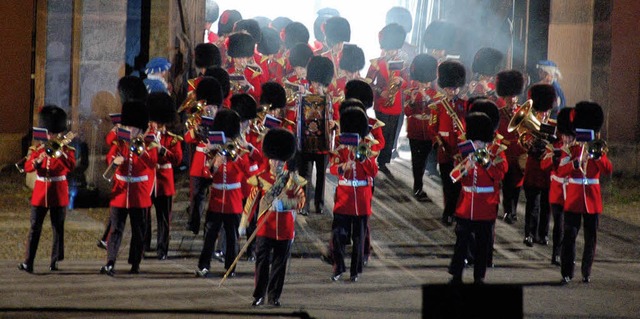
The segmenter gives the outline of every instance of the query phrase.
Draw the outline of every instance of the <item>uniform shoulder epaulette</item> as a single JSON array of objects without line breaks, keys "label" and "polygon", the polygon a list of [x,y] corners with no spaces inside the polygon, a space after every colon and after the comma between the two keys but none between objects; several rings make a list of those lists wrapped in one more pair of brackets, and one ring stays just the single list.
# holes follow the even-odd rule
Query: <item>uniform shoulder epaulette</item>
[{"label": "uniform shoulder epaulette", "polygon": [[146,148],[148,149],[157,148],[159,144],[157,142],[153,141],[149,142],[149,143]]},{"label": "uniform shoulder epaulette", "polygon": [[253,72],[252,77],[253,78],[254,78],[262,74],[262,70],[261,69],[259,66],[251,65],[247,65],[246,67]]},{"label": "uniform shoulder epaulette", "polygon": [[385,123],[380,120],[376,119],[376,123],[374,124],[372,128],[373,128],[373,129],[382,127],[386,125]]},{"label": "uniform shoulder epaulette", "polygon": [[371,59],[370,62],[371,67],[377,70],[379,70],[379,66],[378,64],[379,58],[373,58],[375,59]]},{"label": "uniform shoulder epaulette", "polygon": [[440,100],[436,100],[438,101],[433,102],[429,104],[428,103],[428,108],[433,110],[437,110],[438,108],[439,103],[440,105]]},{"label": "uniform shoulder epaulette", "polygon": [[250,176],[246,181],[247,184],[256,187],[254,186],[258,186],[258,177],[256,176]]},{"label": "uniform shoulder epaulette", "polygon": [[182,136],[175,134],[171,132],[167,131],[167,134],[173,138],[172,145],[176,144],[175,143],[183,141],[185,139]]}]

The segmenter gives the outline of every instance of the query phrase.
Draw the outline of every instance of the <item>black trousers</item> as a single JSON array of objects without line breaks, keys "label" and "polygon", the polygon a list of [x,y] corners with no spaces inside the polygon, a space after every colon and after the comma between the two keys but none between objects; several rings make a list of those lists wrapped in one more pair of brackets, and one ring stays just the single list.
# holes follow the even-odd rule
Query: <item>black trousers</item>
[{"label": "black trousers", "polygon": [[115,265],[116,260],[123,236],[127,217],[130,216],[131,230],[131,239],[128,262],[134,266],[138,266],[142,260],[143,250],[143,242],[145,218],[145,213],[148,208],[123,208],[111,207],[110,212],[110,223],[111,223],[109,239],[107,247],[107,264]]},{"label": "black trousers", "polygon": [[53,240],[51,258],[51,264],[64,259],[64,223],[66,215],[66,207],[52,207],[32,206],[30,220],[31,225],[28,237],[25,264],[33,266],[39,242],[41,236],[42,228],[47,211],[50,211],[50,217],[52,229]]},{"label": "black trousers", "polygon": [[440,174],[442,182],[443,193],[444,201],[444,206],[443,217],[449,217],[454,215],[459,195],[462,188],[460,183],[455,183],[451,180],[450,173],[453,169],[454,165],[452,161],[447,163],[440,163]]},{"label": "black trousers", "polygon": [[349,239],[350,234],[352,245],[351,258],[350,275],[355,276],[362,272],[363,266],[363,258],[364,236],[368,221],[368,216],[362,216],[334,214],[332,226],[332,249],[334,274],[342,273],[346,271],[346,267],[344,259],[345,255],[345,247]]},{"label": "black trousers", "polygon": [[307,200],[305,202],[305,209],[308,210],[311,194],[311,188],[313,187],[310,176],[315,164],[316,172],[316,180],[314,194],[314,204],[316,210],[324,208],[324,193],[326,169],[328,162],[328,156],[325,154],[302,153],[300,159],[300,164],[298,168],[300,176],[306,179],[308,182],[305,187],[305,195]]},{"label": "black trousers", "polygon": [[376,118],[381,121],[386,125],[382,127],[382,133],[385,140],[385,146],[380,152],[377,160],[379,165],[386,164],[390,163],[393,150],[395,149],[395,144],[397,141],[396,135],[400,116],[398,115],[390,115],[386,114],[376,111]]},{"label": "black trousers", "polygon": [[525,216],[525,229],[524,227],[525,237],[531,236],[535,239],[541,240],[548,236],[549,230],[550,213],[549,194],[549,188],[524,187],[526,201]]},{"label": "black trousers", "polygon": [[[166,255],[168,251],[170,237],[170,228],[173,196],[168,196],[164,195],[158,196],[152,196],[152,201],[155,208],[155,212],[157,224],[157,245],[156,250],[159,255]],[[145,250],[151,246],[152,226],[150,209],[145,220]]]},{"label": "black trousers", "polygon": [[205,178],[190,176],[190,214],[188,224],[189,229],[198,235],[200,228],[201,218],[206,208],[207,195],[208,191],[208,188],[211,184],[213,180]]},{"label": "black trousers", "polygon": [[517,186],[522,176],[521,169],[518,167],[514,167],[510,161],[509,163],[509,167],[507,172],[502,182],[503,208],[505,215],[515,216],[517,211],[517,206],[519,198],[521,187]]},{"label": "black trousers", "polygon": [[432,148],[432,142],[428,140],[409,139],[409,143],[411,152],[411,159],[413,178],[413,191],[414,193],[423,188],[423,179],[426,168],[428,156]]},{"label": "black trousers", "polygon": [[584,220],[584,248],[582,258],[581,270],[583,278],[591,276],[591,270],[595,255],[597,239],[597,231],[599,219],[599,214],[594,214],[565,212],[564,219],[564,236],[562,245],[561,262],[561,273],[563,277],[568,277],[573,278],[574,274],[576,251],[576,239],[581,226],[581,221]]},{"label": "black trousers", "polygon": [[561,250],[563,245],[564,227],[564,218],[563,205],[553,204],[549,206],[551,206],[551,210],[553,217],[554,223],[552,239],[552,253],[553,257],[561,255]]},{"label": "black trousers", "polygon": [[278,300],[282,292],[285,278],[287,262],[289,258],[293,240],[276,240],[268,237],[258,236],[256,240],[256,254],[255,285],[253,295],[254,298],[262,298],[268,293],[268,301]]},{"label": "black trousers", "polygon": [[474,240],[475,248],[473,252],[474,258],[474,280],[484,279],[486,274],[488,253],[491,248],[491,240],[495,223],[495,220],[487,221],[480,221],[464,219],[458,219],[455,227],[456,241],[454,248],[454,252],[449,269],[449,273],[456,277],[462,277],[463,270],[465,265],[464,260],[468,255],[470,243]]},{"label": "black trousers", "polygon": [[224,227],[226,239],[225,260],[225,269],[229,269],[231,266],[237,255],[238,250],[237,245],[238,234],[237,230],[240,224],[241,214],[226,214],[215,212],[207,211],[205,223],[205,236],[202,251],[199,259],[198,266],[201,269],[205,268],[210,270],[210,263],[216,241],[221,227]]}]

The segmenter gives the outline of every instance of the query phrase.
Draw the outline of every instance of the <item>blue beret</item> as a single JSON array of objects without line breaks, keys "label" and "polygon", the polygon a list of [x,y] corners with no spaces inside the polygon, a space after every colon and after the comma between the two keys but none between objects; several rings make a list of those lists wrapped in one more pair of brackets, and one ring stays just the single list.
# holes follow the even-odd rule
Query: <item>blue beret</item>
[{"label": "blue beret", "polygon": [[146,74],[158,73],[163,71],[167,71],[171,66],[171,64],[168,59],[167,59],[163,57],[156,57],[154,58],[153,58],[146,64],[145,71]]}]

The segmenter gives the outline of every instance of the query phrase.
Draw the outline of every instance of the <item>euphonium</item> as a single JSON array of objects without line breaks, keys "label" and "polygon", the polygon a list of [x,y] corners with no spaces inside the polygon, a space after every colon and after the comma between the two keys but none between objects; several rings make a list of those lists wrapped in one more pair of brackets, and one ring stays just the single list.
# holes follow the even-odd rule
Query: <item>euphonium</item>
[{"label": "euphonium", "polygon": [[71,142],[75,136],[74,132],[69,132],[60,139],[51,139],[45,143],[45,153],[49,156],[53,158],[58,158],[63,155],[63,150],[62,152],[63,147]]},{"label": "euphonium", "polygon": [[596,160],[602,157],[602,155],[607,153],[608,151],[608,146],[606,141],[602,139],[597,139],[588,143],[587,149],[588,155],[590,159],[596,159]]},{"label": "euphonium", "polygon": [[533,111],[533,105],[532,100],[527,100],[524,104],[519,107],[514,115],[512,116],[507,129],[508,132],[512,132],[516,131],[519,136],[518,141],[521,146],[526,149],[530,149],[533,145],[536,139],[540,139],[550,141],[550,135],[544,132],[541,129],[543,125],[536,117],[535,113]]},{"label": "euphonium", "polygon": [[299,93],[300,89],[298,85],[285,80],[284,82],[284,86],[286,94],[286,105],[290,105],[294,103],[295,102],[297,98],[297,94]]},{"label": "euphonium", "polygon": [[189,115],[185,125],[189,129],[196,128],[200,123],[200,121],[206,108],[206,103],[204,100],[196,101],[194,100],[187,108]]}]

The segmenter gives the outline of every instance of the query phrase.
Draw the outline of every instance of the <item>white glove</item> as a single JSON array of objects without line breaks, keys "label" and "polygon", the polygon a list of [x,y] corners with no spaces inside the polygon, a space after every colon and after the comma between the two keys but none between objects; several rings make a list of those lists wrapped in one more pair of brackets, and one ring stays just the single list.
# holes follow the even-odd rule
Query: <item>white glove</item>
[{"label": "white glove", "polygon": [[239,236],[246,236],[246,227],[244,227],[240,226],[239,228],[238,226],[238,232]]}]

